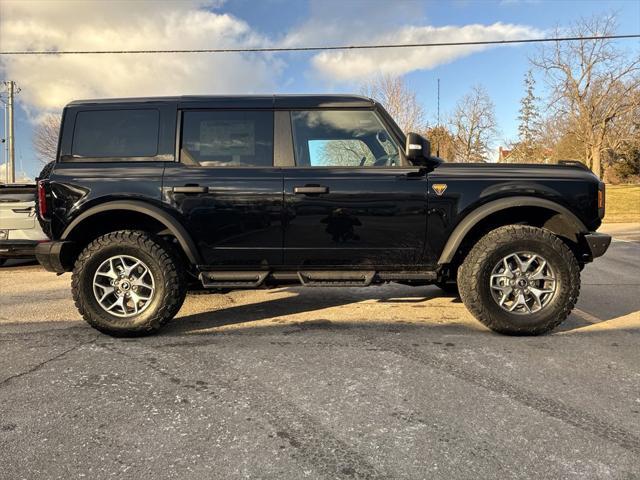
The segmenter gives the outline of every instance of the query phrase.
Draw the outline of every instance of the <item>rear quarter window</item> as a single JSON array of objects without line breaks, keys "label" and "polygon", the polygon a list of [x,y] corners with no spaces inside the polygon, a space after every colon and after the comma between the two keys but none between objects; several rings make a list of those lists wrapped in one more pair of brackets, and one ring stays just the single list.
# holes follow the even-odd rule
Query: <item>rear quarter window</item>
[{"label": "rear quarter window", "polygon": [[106,110],[84,111],[79,112],[76,117],[72,146],[72,156],[77,157],[100,158],[155,157],[158,152],[158,145],[160,114],[157,109],[130,109],[128,110]]}]

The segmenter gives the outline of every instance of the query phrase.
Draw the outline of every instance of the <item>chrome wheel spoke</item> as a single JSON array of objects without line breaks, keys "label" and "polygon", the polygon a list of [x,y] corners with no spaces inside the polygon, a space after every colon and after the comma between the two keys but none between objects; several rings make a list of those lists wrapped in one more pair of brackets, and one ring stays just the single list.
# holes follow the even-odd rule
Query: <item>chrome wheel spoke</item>
[{"label": "chrome wheel spoke", "polygon": [[124,274],[130,277],[132,270],[142,264],[140,260],[138,260],[130,266],[127,267],[125,263],[124,270]]},{"label": "chrome wheel spoke", "polygon": [[503,257],[494,267],[489,278],[491,294],[498,305],[503,309],[513,314],[525,314],[536,313],[546,306],[555,295],[557,283],[554,271],[545,259],[539,255],[531,252],[516,252]]},{"label": "chrome wheel spoke", "polygon": [[101,305],[102,303],[107,297],[115,292],[115,288],[110,286],[106,286],[98,285],[98,287],[103,289],[103,293],[101,297],[97,300]]},{"label": "chrome wheel spoke", "polygon": [[508,261],[509,257],[505,257],[502,261],[503,267],[504,265],[504,271],[501,273],[505,276],[511,279],[515,276],[515,274],[511,267],[511,266]]},{"label": "chrome wheel spoke", "polygon": [[155,293],[155,281],[150,269],[140,259],[126,255],[118,255],[105,260],[98,268],[94,275],[93,286],[94,296],[100,307],[110,314],[119,317],[129,317],[139,314],[149,306]]},{"label": "chrome wheel spoke", "polygon": [[117,296],[115,301],[107,308],[106,307],[106,311],[111,311],[116,307],[120,307],[121,310],[124,310],[124,305],[123,303],[124,297],[120,296]]}]

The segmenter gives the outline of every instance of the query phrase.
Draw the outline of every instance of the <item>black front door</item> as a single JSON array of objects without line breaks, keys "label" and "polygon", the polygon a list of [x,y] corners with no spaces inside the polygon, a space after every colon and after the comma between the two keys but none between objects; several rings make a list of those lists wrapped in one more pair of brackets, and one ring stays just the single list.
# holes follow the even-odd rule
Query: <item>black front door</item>
[{"label": "black front door", "polygon": [[180,162],[166,165],[163,186],[164,200],[180,212],[181,216],[198,247],[205,263],[209,265],[264,268],[282,263],[282,173],[273,166],[273,111],[190,110],[182,112]]},{"label": "black front door", "polygon": [[397,139],[392,138],[373,110],[312,110],[291,112],[296,167],[284,169],[284,263],[289,266],[321,267],[326,266],[399,266],[414,267],[423,250],[426,232],[427,188],[426,177],[419,167],[404,165]]}]

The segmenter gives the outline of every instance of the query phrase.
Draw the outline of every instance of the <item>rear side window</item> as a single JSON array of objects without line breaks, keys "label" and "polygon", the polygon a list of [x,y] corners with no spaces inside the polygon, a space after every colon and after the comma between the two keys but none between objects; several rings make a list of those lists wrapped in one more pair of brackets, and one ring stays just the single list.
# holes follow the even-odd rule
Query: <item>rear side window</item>
[{"label": "rear side window", "polygon": [[114,157],[152,157],[157,155],[158,149],[159,123],[159,111],[152,109],[132,109],[130,110],[100,110],[79,112],[76,117],[72,148],[72,156],[81,157],[105,158]]},{"label": "rear side window", "polygon": [[189,165],[196,165],[212,167],[273,167],[273,111],[242,111],[184,111],[182,127],[182,141],[180,158],[182,163]]}]

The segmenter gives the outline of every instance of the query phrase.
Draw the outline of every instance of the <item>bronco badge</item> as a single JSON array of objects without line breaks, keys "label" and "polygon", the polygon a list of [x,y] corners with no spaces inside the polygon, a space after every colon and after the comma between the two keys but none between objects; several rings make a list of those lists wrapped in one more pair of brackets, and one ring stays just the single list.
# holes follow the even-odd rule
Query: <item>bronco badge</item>
[{"label": "bronco badge", "polygon": [[443,194],[447,187],[447,184],[433,184],[432,187],[435,193],[439,196],[440,196]]}]

